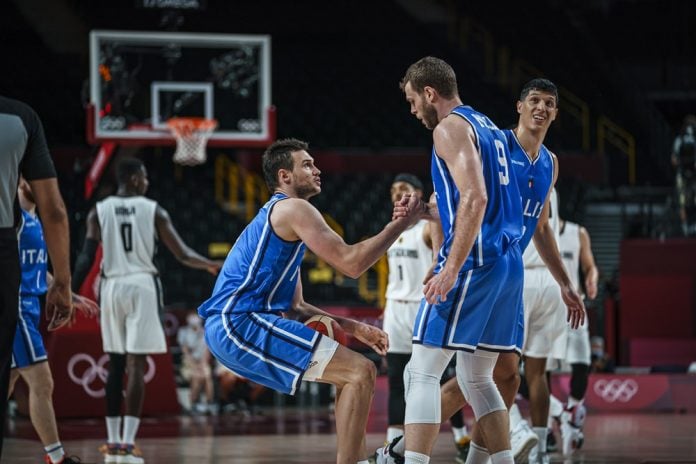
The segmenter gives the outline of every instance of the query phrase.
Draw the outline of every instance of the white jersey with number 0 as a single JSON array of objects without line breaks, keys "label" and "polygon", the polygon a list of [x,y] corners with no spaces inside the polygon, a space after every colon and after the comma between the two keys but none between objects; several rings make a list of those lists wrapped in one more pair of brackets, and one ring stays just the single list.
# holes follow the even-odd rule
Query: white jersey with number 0
[{"label": "white jersey with number 0", "polygon": [[153,262],[156,236],[155,221],[156,202],[141,196],[124,197],[120,196],[110,196],[96,205],[101,232],[101,237],[103,250],[102,273],[105,277],[117,277],[130,275],[136,273],[146,273],[157,274],[157,270]]},{"label": "white jersey with number 0", "polygon": [[[536,248],[533,240],[532,239],[523,254],[524,268],[542,267],[546,266]],[[549,221],[557,242],[559,241],[559,231],[558,200],[555,188],[552,188],[550,199]]]},{"label": "white jersey with number 0", "polygon": [[422,220],[412,227],[403,232],[393,245],[388,249],[389,279],[385,297],[389,299],[420,302],[423,297],[423,280],[432,263],[432,251],[423,240],[423,230],[428,221]]}]

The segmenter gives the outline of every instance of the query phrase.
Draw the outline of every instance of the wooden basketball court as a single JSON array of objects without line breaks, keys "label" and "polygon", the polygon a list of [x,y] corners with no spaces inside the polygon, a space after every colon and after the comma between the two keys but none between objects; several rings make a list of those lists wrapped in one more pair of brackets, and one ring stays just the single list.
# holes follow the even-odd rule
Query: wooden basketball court
[{"label": "wooden basketball court", "polygon": [[[335,463],[335,441],[333,417],[325,408],[307,409],[269,408],[255,415],[231,413],[214,417],[204,416],[182,416],[163,418],[145,418],[141,425],[138,443],[148,464],[221,463],[247,464],[266,463]],[[692,414],[589,414],[586,423],[584,448],[566,460],[559,454],[550,455],[552,462],[579,463],[696,463],[696,415]],[[104,442],[105,430],[103,419],[72,419],[59,421],[61,437],[69,453],[79,456],[83,463],[104,462],[97,449]],[[27,418],[17,418],[10,421],[1,463],[34,463],[43,462],[42,448]],[[431,463],[453,463],[455,454],[451,433],[443,426]],[[384,417],[371,417],[367,440],[370,451],[383,444]]]}]

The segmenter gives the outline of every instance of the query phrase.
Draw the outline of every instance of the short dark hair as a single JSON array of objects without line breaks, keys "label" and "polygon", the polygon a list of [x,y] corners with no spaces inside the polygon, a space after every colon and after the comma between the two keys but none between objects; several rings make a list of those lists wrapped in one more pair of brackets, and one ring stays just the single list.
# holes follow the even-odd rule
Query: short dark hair
[{"label": "short dark hair", "polygon": [[428,86],[434,88],[442,97],[450,99],[458,96],[458,91],[456,75],[452,67],[447,63],[441,59],[431,56],[427,56],[410,65],[399,84],[400,89],[403,91],[407,83],[410,82],[413,89],[420,95],[423,91],[424,87]]},{"label": "short dark hair", "polygon": [[395,177],[392,183],[400,182],[404,182],[410,184],[414,189],[424,191],[424,188],[422,183],[418,177],[412,174],[408,173],[398,173]]},{"label": "short dark hair", "polygon": [[119,185],[124,185],[129,183],[131,176],[138,173],[144,167],[144,163],[140,159],[133,157],[125,157],[120,159],[117,166],[116,173],[117,180]]},{"label": "short dark hair", "polygon": [[264,153],[262,157],[262,165],[264,178],[269,189],[272,193],[279,185],[278,178],[278,172],[280,169],[293,170],[294,162],[291,155],[294,151],[308,150],[308,145],[306,142],[292,138],[287,138],[278,140],[269,146]]},{"label": "short dark hair", "polygon": [[558,90],[555,84],[549,80],[544,78],[536,78],[531,80],[524,85],[520,94],[519,101],[524,101],[524,100],[532,90],[536,90],[548,93],[553,95],[556,99],[558,105]]}]

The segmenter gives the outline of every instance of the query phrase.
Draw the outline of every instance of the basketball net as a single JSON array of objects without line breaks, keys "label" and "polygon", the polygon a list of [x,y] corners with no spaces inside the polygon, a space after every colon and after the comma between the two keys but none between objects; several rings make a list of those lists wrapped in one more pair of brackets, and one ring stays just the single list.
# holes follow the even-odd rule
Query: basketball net
[{"label": "basketball net", "polygon": [[198,165],[206,162],[206,145],[217,125],[216,119],[209,119],[198,117],[181,117],[168,119],[167,124],[176,141],[177,145],[173,158],[174,162],[182,165],[189,166]]}]

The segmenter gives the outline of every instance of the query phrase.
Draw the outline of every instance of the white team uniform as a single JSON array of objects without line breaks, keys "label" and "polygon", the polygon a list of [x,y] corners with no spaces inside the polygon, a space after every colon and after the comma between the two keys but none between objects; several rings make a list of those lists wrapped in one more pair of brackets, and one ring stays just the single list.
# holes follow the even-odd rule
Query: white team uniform
[{"label": "white team uniform", "polygon": [[432,263],[432,251],[425,243],[423,237],[423,230],[428,221],[422,220],[403,232],[400,236],[388,250],[389,278],[386,294],[386,301],[383,324],[383,328],[389,337],[389,353],[412,353],[412,344],[413,328],[423,295],[423,280]]},{"label": "white team uniform", "polygon": [[[523,255],[524,267],[524,288],[523,292],[524,310],[524,337],[523,354],[535,358],[564,358],[566,350],[566,308],[561,296],[560,288],[543,261],[532,240]],[[554,187],[550,197],[550,215],[549,220],[557,241],[559,237],[558,201],[556,192]]]},{"label": "white team uniform", "polygon": [[[559,248],[567,272],[575,288],[580,290],[579,274],[580,234],[580,227],[578,224],[566,221],[563,228],[560,232]],[[573,329],[567,324],[567,351],[565,357],[565,361],[570,364],[583,364],[590,365],[591,361],[591,351],[589,335],[588,321],[586,317],[582,326],[577,329]]]},{"label": "white team uniform", "polygon": [[103,253],[101,272],[100,304],[101,308],[101,331],[104,351],[110,353],[154,354],[166,352],[166,340],[159,316],[159,310],[162,304],[161,288],[153,260],[156,236],[155,220],[156,202],[141,196],[122,197],[110,196],[96,205],[101,234]]}]

